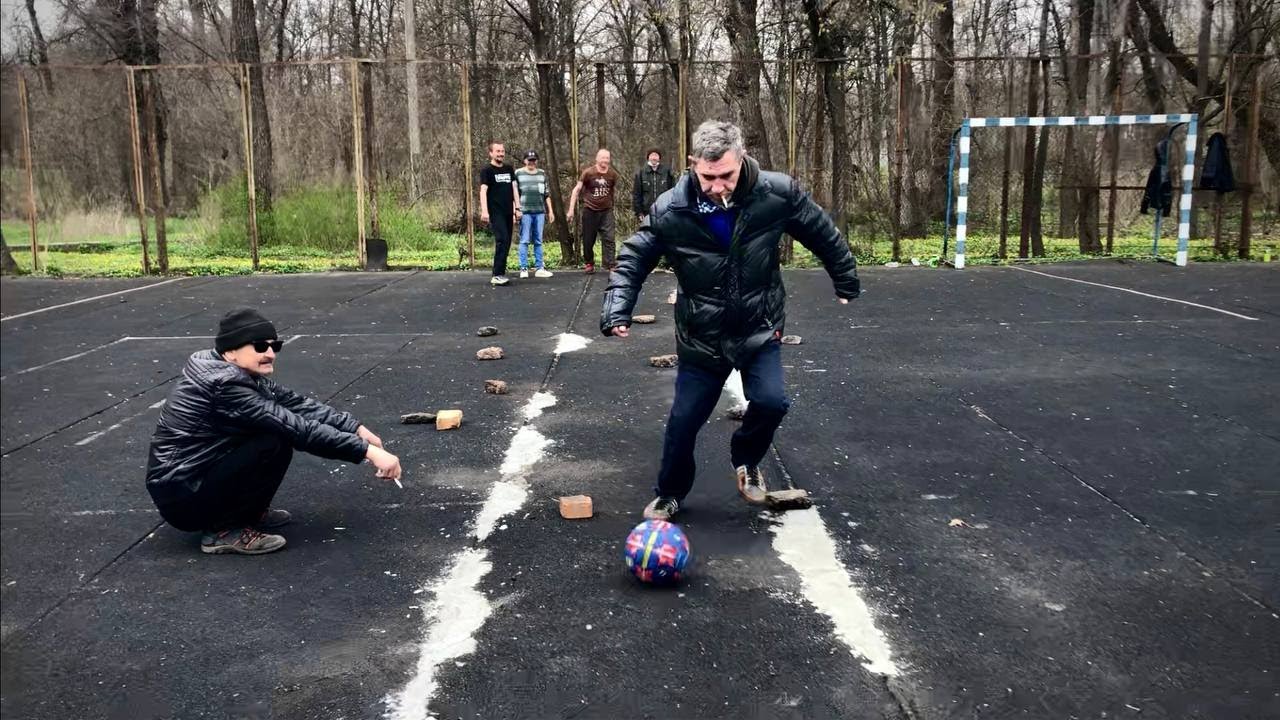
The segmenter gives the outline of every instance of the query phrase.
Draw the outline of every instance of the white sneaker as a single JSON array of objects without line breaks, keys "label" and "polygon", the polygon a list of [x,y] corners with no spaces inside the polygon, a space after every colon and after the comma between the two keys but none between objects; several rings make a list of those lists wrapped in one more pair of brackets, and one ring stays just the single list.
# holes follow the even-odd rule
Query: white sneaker
[{"label": "white sneaker", "polygon": [[549,271],[544,268],[538,268],[535,273],[535,277],[540,278],[548,278],[553,277],[553,272]]},{"label": "white sneaker", "polygon": [[528,270],[522,268],[519,273],[519,279],[527,279],[529,276]]},{"label": "white sneaker", "polygon": [[504,286],[510,283],[508,278],[504,276],[493,276],[490,281],[491,285],[500,286]]}]

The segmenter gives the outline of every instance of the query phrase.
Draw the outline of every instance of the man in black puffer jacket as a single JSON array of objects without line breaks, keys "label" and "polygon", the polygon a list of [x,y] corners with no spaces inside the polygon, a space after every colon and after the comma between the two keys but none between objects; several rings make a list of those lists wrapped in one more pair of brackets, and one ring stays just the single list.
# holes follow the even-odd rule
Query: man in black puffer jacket
[{"label": "man in black puffer jacket", "polygon": [[282,344],[273,325],[255,310],[243,309],[228,313],[221,321],[214,349],[197,352],[189,358],[181,379],[167,398],[151,444],[145,484],[164,520],[180,530],[204,532],[201,548],[204,553],[262,554],[283,548],[285,538],[261,530],[282,526],[290,520],[289,512],[269,507],[296,449],[323,457],[358,463],[367,458],[377,469],[377,476],[398,481],[401,471],[398,459],[383,449],[381,440],[352,416],[288,390],[269,379]]},{"label": "man in black puffer jacket", "polygon": [[664,256],[674,270],[679,284],[675,313],[679,366],[673,405],[667,425],[663,457],[654,499],[645,509],[646,518],[670,519],[690,490],[695,476],[694,448],[697,434],[712,412],[731,370],[740,369],[749,407],[730,445],[740,494],[751,504],[765,504],[767,488],[759,466],[789,406],[783,387],[779,342],[785,320],[785,294],[779,260],[779,240],[784,232],[796,238],[822,262],[833,281],[838,302],[846,303],[861,292],[854,259],[845,241],[826,213],[786,174],[761,171],[753,159],[745,155],[741,130],[728,122],[707,121],[695,131],[691,150],[692,169],[656,201],[647,222],[626,242],[604,298],[600,327],[605,336],[627,337],[640,286]]}]

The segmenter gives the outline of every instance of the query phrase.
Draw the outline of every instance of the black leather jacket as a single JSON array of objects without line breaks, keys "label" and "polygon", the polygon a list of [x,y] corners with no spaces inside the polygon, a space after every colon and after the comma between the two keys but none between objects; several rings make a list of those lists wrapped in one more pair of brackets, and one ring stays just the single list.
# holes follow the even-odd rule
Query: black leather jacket
[{"label": "black leather jacket", "polygon": [[754,159],[747,157],[732,201],[739,209],[730,248],[723,248],[708,231],[696,208],[697,179],[687,172],[655,204],[647,222],[624,244],[604,298],[600,328],[608,336],[614,326],[629,325],[641,285],[663,256],[677,275],[679,286],[675,314],[679,361],[704,365],[743,367],[766,342],[782,333],[785,317],[785,294],[779,260],[779,240],[784,232],[794,237],[820,259],[833,281],[837,297],[856,298],[861,291],[854,256],[829,217],[793,179],[782,173],[760,171]]},{"label": "black leather jacket", "polygon": [[673,187],[675,180],[671,170],[668,166],[660,164],[656,170],[651,168],[646,161],[637,171],[633,180],[633,211],[635,215],[640,216],[646,215],[651,207],[663,193]]},{"label": "black leather jacket", "polygon": [[263,433],[278,434],[293,448],[327,458],[359,463],[364,459],[368,444],[354,433],[361,424],[348,413],[340,412],[320,402],[299,395],[264,377],[257,377],[227,361],[211,349],[190,355],[181,378],[168,397],[151,443],[145,483],[152,492],[195,492],[211,466],[250,436]]}]

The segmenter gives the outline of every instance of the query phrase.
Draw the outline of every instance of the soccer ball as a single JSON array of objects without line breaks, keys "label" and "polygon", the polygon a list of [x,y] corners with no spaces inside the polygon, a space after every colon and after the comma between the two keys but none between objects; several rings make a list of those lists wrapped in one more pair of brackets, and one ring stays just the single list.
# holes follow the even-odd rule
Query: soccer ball
[{"label": "soccer ball", "polygon": [[663,520],[645,520],[631,531],[626,540],[624,548],[624,559],[630,573],[643,582],[658,585],[671,584],[680,581],[691,558],[690,544],[687,537],[679,526]]}]

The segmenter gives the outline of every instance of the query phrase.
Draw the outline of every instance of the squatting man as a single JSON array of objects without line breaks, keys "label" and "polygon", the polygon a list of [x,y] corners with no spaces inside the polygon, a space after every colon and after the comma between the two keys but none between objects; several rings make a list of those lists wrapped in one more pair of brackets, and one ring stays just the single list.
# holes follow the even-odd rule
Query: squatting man
[{"label": "squatting man", "polygon": [[284,548],[286,539],[268,532],[289,523],[291,514],[270,505],[297,450],[323,457],[357,463],[367,460],[376,468],[376,476],[399,483],[401,468],[398,458],[385,450],[379,437],[349,414],[294,392],[269,379],[283,345],[273,324],[252,308],[230,312],[221,320],[214,350],[197,351],[189,358],[162,411],[149,451],[146,486],[163,519],[177,529],[202,533],[201,551],[212,554],[264,554]]}]

